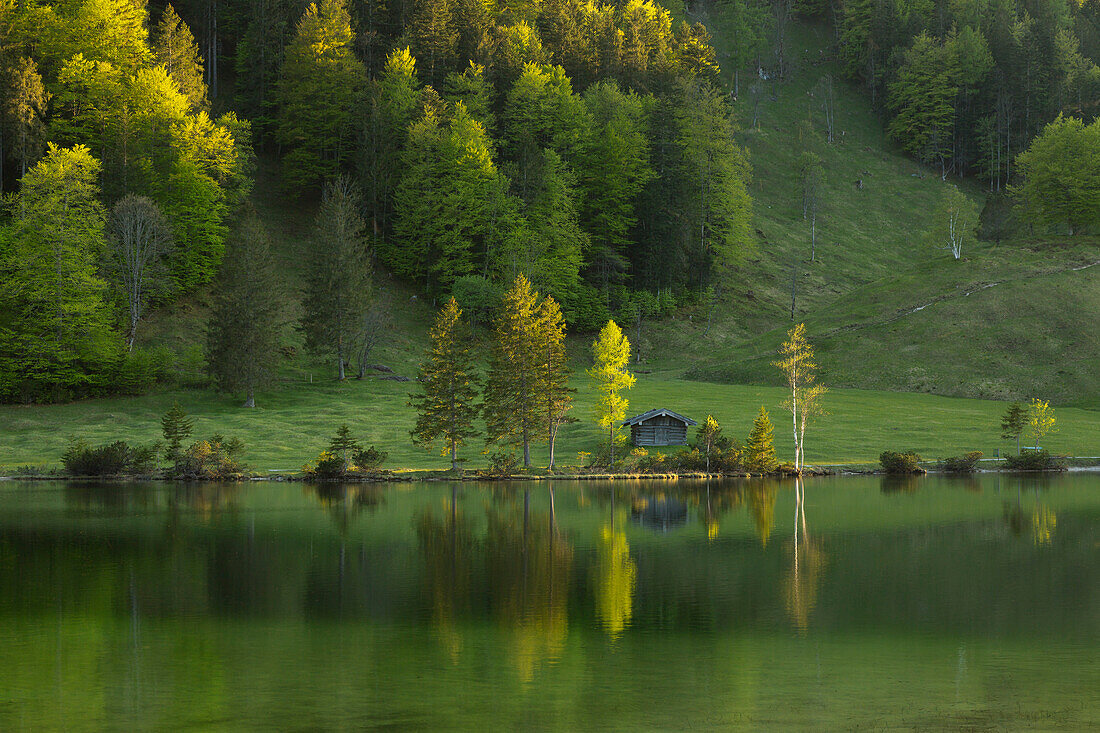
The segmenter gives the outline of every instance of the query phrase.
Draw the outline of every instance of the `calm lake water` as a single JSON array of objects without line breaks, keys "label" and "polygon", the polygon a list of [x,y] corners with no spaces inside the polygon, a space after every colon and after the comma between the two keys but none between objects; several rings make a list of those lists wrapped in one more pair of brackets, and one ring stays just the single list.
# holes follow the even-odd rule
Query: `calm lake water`
[{"label": "calm lake water", "polygon": [[443,483],[311,487],[300,484],[195,485],[0,482],[0,730],[418,729],[623,730],[652,729],[1085,729],[1100,727],[1100,475],[1073,474],[1052,478],[886,479],[875,477],[809,479],[800,508],[793,482],[659,482],[450,485]]}]

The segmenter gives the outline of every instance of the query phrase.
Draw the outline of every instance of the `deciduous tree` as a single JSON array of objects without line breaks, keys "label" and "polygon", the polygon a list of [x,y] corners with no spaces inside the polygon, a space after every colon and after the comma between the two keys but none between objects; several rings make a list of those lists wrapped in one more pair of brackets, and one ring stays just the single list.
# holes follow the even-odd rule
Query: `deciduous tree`
[{"label": "deciduous tree", "polygon": [[610,460],[614,463],[614,450],[615,436],[620,421],[625,417],[628,401],[623,392],[631,388],[636,381],[634,376],[628,369],[630,354],[630,344],[627,337],[613,320],[609,320],[593,344],[594,365],[587,372],[595,383],[598,395],[595,405],[595,414],[598,425],[603,429],[608,430],[609,438]]},{"label": "deciduous tree", "polygon": [[926,235],[934,247],[950,251],[956,260],[960,259],[964,247],[973,243],[976,237],[979,211],[977,205],[954,185],[948,185],[943,192],[932,216],[932,225]]},{"label": "deciduous tree", "polygon": [[1059,116],[1044,129],[1027,150],[1017,157],[1017,166],[1023,182],[1011,189],[1020,200],[1026,219],[1039,226],[1066,224],[1071,235],[1100,225],[1100,119],[1087,126],[1079,119]]},{"label": "deciduous tree", "polygon": [[1056,420],[1053,409],[1048,402],[1035,397],[1031,402],[1028,414],[1028,433],[1035,441],[1034,446],[1037,451],[1040,447],[1040,443],[1045,436],[1056,431]]},{"label": "deciduous tree", "polygon": [[789,331],[787,339],[779,350],[780,358],[774,365],[783,373],[791,395],[784,403],[784,407],[792,413],[792,429],[795,453],[794,469],[800,474],[804,466],[804,435],[807,422],[822,413],[821,399],[827,390],[823,385],[816,383],[817,369],[812,346],[806,338],[805,324],[798,324]]},{"label": "deciduous tree", "polygon": [[108,270],[125,297],[128,317],[127,350],[132,351],[138,325],[143,316],[150,298],[165,295],[171,290],[169,260],[174,244],[170,225],[154,201],[147,197],[130,194],[119,200],[112,209],[108,218],[109,235],[107,239],[110,256]]}]

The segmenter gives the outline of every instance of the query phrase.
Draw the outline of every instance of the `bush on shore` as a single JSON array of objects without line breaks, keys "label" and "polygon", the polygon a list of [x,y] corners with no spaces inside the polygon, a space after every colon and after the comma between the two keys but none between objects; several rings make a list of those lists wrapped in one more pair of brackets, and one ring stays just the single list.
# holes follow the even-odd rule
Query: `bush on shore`
[{"label": "bush on shore", "polygon": [[900,452],[892,451],[885,451],[880,454],[879,460],[885,473],[898,475],[905,474],[921,474],[926,472],[919,464],[921,459],[920,455],[913,451]]}]

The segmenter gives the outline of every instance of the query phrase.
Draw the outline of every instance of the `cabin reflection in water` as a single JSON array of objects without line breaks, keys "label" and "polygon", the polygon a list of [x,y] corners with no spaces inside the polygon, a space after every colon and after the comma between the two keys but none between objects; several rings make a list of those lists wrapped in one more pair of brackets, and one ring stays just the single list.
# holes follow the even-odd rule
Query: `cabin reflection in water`
[{"label": "cabin reflection in water", "polygon": [[631,509],[631,517],[633,522],[649,529],[666,532],[686,525],[688,517],[688,506],[684,501],[674,498],[665,496],[659,497],[645,496],[633,499]]}]

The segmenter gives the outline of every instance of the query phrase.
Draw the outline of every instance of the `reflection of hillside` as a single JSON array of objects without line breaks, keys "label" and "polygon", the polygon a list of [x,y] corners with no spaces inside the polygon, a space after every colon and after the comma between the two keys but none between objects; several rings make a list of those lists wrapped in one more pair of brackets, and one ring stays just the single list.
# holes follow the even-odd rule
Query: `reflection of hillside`
[{"label": "reflection of hillside", "polygon": [[525,489],[522,511],[514,505],[487,510],[486,559],[490,589],[490,604],[497,624],[508,630],[512,657],[523,682],[531,682],[535,671],[542,662],[555,660],[560,656],[568,630],[568,595],[573,556],[572,545],[558,533],[554,518],[552,496],[549,514],[530,511],[530,489]]}]

